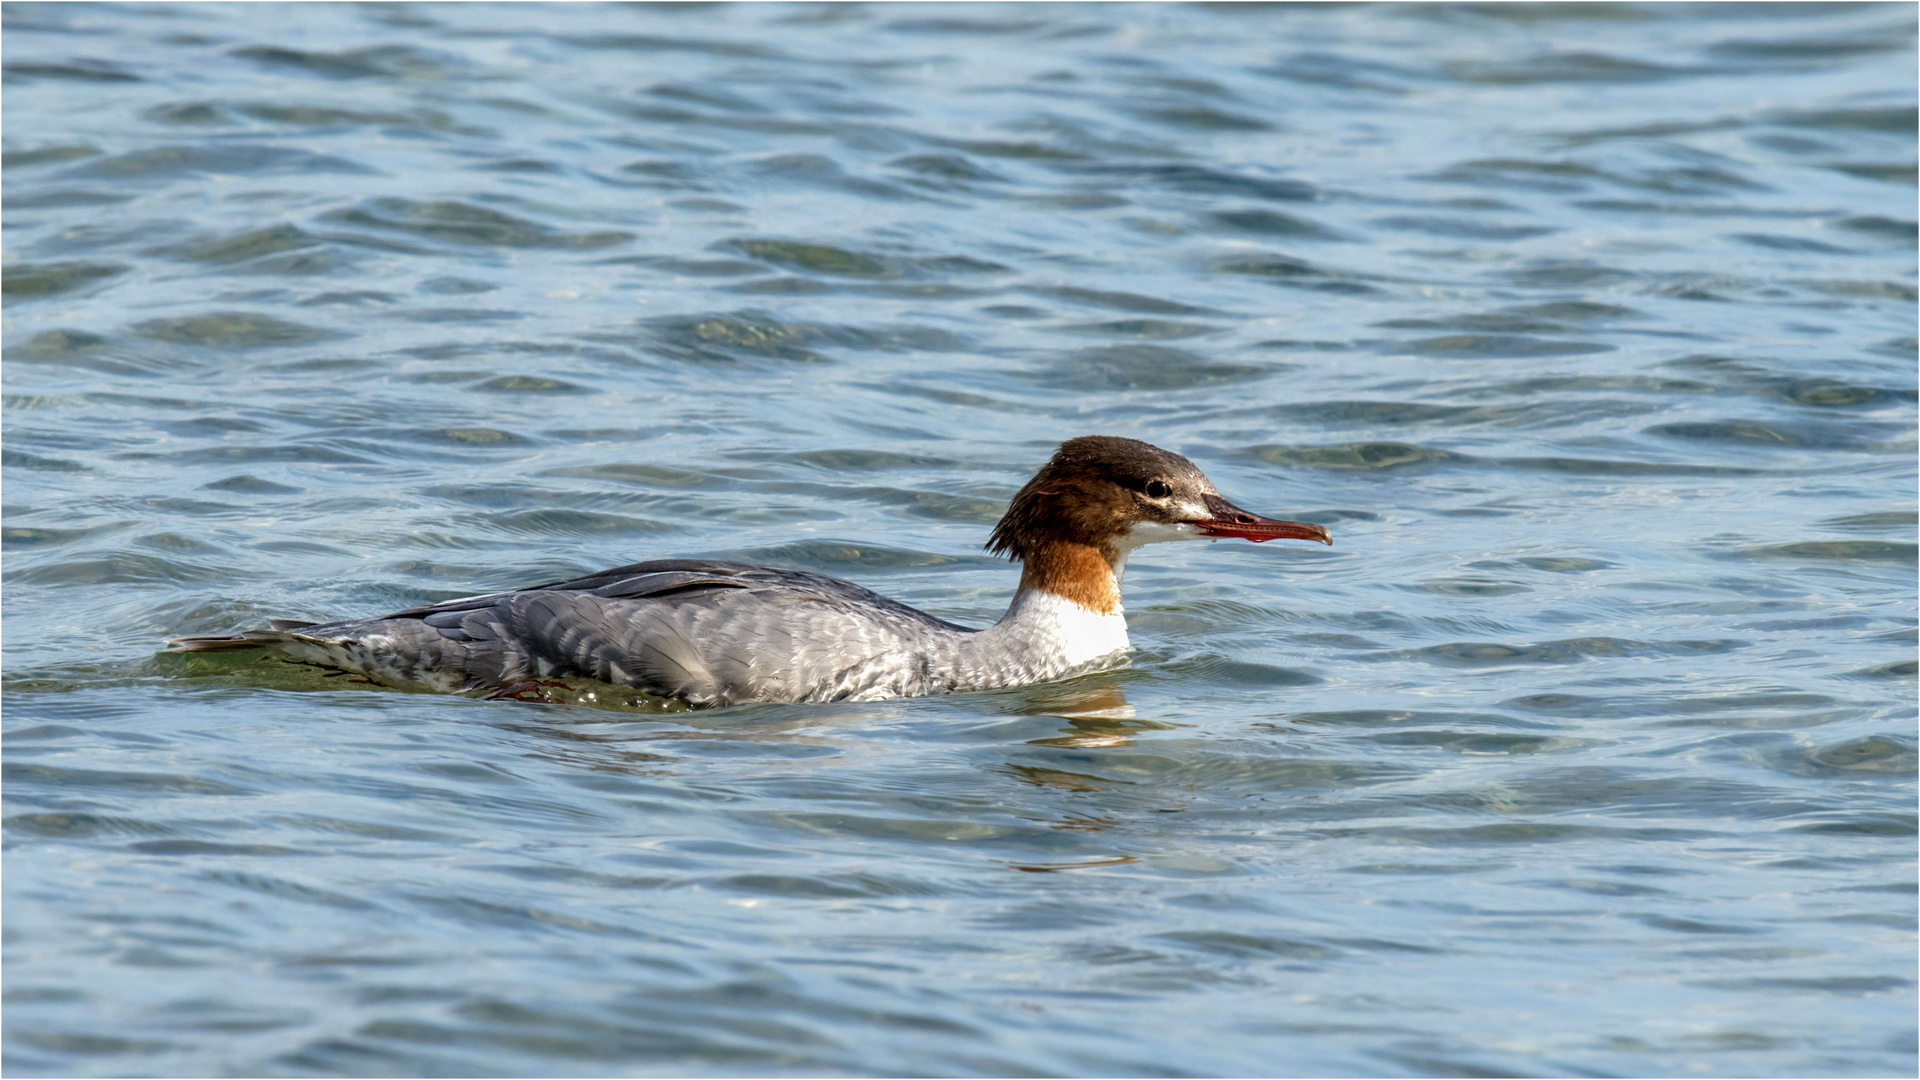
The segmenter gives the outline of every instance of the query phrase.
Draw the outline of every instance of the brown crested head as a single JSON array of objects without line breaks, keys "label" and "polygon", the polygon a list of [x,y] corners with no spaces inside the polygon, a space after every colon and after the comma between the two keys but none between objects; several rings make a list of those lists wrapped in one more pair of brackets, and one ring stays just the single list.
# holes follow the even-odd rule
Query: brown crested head
[{"label": "brown crested head", "polygon": [[1146,540],[1141,528],[1159,526],[1181,530],[1180,535],[1154,535],[1150,539],[1234,536],[1257,541],[1289,537],[1331,542],[1320,526],[1266,519],[1243,511],[1226,500],[1194,464],[1182,456],[1138,440],[1112,436],[1085,436],[1065,441],[1050,461],[1017,493],[989,539],[987,550],[1027,562],[1040,552],[1066,545],[1095,548],[1111,562],[1121,552]]},{"label": "brown crested head", "polygon": [[1138,440],[1112,436],[1083,436],[1064,442],[1049,462],[1016,494],[989,539],[986,549],[1024,562],[1039,548],[1062,542],[1102,549],[1111,548],[1137,521],[1154,520],[1170,523],[1180,520],[1172,508],[1179,502],[1198,502],[1206,493],[1218,494],[1199,469],[1183,457]]}]

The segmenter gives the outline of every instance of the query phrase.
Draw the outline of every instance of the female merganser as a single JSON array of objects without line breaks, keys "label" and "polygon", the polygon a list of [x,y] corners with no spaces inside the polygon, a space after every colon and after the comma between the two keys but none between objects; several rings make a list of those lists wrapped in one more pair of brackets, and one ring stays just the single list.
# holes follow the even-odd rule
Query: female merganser
[{"label": "female merganser", "polygon": [[658,560],[528,589],[446,601],[372,619],[321,624],[273,619],[271,630],[178,639],[171,651],[194,652],[266,648],[286,659],[338,669],[396,689],[503,695],[569,678],[599,680],[700,707],[763,702],[855,701],[1003,688],[1053,680],[1113,666],[1129,648],[1119,584],[1127,555],[1142,544],[1214,537],[1332,541],[1322,526],[1259,517],[1233,506],[1188,459],[1137,440],[1106,436],[1072,438],[1015,496],[986,546],[1024,564],[1018,591],[1002,620],[983,631],[960,627],[836,578],[806,572],[710,560]]}]

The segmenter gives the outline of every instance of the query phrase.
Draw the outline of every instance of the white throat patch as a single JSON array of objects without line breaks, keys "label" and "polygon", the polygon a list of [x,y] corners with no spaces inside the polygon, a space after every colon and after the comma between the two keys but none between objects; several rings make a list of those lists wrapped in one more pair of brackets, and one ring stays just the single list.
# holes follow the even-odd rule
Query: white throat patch
[{"label": "white throat patch", "polygon": [[1115,539],[1114,546],[1123,555],[1145,544],[1202,538],[1199,530],[1193,525],[1186,523],[1166,523],[1147,521],[1141,521],[1134,524],[1127,532]]},{"label": "white throat patch", "polygon": [[1134,550],[1146,544],[1203,538],[1196,527],[1186,523],[1166,523],[1142,521],[1135,523],[1128,531],[1114,540],[1116,555],[1113,570],[1117,582],[1123,578],[1128,556]]}]

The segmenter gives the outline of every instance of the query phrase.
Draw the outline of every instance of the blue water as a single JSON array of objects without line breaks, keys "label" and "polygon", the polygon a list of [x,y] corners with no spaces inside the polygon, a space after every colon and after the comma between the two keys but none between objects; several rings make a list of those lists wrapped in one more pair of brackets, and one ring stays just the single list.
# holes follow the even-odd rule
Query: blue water
[{"label": "blue water", "polygon": [[[5,22],[5,1066],[12,1075],[1913,1075],[1915,1049],[1915,13],[1912,5],[764,6],[14,4]],[[1015,575],[979,548],[1007,498],[1062,438],[1130,434],[1187,454],[1249,510],[1326,524],[1337,545],[1162,544],[1130,563],[1131,668],[1021,691],[878,703],[668,714],[392,693],[242,656],[155,656],[168,637],[378,612],[663,556],[720,555],[830,572],[973,626],[999,616]]]}]

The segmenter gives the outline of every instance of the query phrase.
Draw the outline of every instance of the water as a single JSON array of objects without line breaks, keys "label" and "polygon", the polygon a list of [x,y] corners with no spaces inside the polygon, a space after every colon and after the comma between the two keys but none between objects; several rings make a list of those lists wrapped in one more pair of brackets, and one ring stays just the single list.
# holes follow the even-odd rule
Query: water
[{"label": "water", "polygon": [[[15,1074],[1500,1074],[1910,1075],[1915,1069],[1915,11],[1908,5],[1349,7],[213,6],[10,6],[6,34],[6,1066]],[[153,654],[169,636],[373,613],[655,557],[719,554],[831,572],[975,626],[998,617],[1014,576],[978,547],[1008,496],[1063,437],[1131,434],[1188,454],[1249,510],[1327,524],[1338,545],[1162,545],[1133,559],[1126,597],[1137,651],[1130,670],[1018,691],[887,703],[659,714],[372,692],[307,672]]]}]

